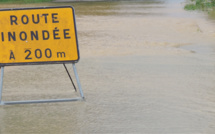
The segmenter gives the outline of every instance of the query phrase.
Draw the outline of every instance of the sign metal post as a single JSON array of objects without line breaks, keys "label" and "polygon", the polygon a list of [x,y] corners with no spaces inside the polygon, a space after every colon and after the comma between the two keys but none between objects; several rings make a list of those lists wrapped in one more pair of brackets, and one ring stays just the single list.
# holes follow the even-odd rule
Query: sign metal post
[{"label": "sign metal post", "polygon": [[[75,101],[84,99],[82,88],[80,82],[75,65],[75,64],[80,60],[75,18],[74,8],[70,6],[62,6],[58,7],[51,7],[29,8],[2,9],[0,11],[0,64],[1,71],[0,90],[0,105],[19,104],[37,103],[58,102]],[[39,100],[17,101],[2,101],[3,79],[5,66],[26,65],[54,64],[63,64],[74,87],[76,91],[76,89],[68,70],[65,65],[67,63],[72,63],[73,68],[77,83],[79,91],[81,97],[75,98],[61,99]]]},{"label": "sign metal post", "polygon": [[79,89],[81,97],[84,99],[84,97],[81,85],[79,79],[76,68],[75,64],[72,64],[73,66],[74,73],[76,78]]},{"label": "sign metal post", "polygon": [[4,67],[0,67],[1,71],[1,75],[0,84],[0,105],[2,105],[2,95],[3,83],[4,69]]}]

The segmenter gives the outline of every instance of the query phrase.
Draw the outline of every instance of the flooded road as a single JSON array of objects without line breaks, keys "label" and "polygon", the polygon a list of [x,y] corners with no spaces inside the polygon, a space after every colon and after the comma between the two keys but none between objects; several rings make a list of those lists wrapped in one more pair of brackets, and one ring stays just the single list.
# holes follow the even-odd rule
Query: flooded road
[{"label": "flooded road", "polygon": [[[1,8],[28,7],[37,6],[50,6],[73,5],[76,11],[76,19],[80,51],[80,61],[76,64],[86,101],[59,103],[20,105],[0,106],[0,134],[25,134],[34,133],[45,134],[49,133],[54,134],[90,134],[98,133],[123,134],[127,133],[132,134],[215,134],[215,68],[215,24],[214,20],[209,20],[206,14],[195,12],[188,12],[183,10],[183,2],[179,1],[170,2],[168,1],[150,0],[150,1],[91,2],[59,3],[50,3],[30,5],[29,4],[19,5],[1,5]],[[64,69],[63,65],[36,65],[32,66],[5,67],[5,72],[3,94],[3,100],[7,100],[45,99],[75,97],[79,95],[74,90],[68,77]],[[72,65],[67,64],[67,65],[72,73]]]}]

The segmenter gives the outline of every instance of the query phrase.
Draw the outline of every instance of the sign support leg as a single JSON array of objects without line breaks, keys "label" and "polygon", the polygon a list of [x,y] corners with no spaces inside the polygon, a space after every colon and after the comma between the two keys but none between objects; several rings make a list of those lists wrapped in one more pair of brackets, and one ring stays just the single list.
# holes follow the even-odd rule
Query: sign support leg
[{"label": "sign support leg", "polygon": [[77,90],[71,76],[64,62],[63,64],[65,69],[71,81],[76,92],[77,92]]},{"label": "sign support leg", "polygon": [[4,69],[4,67],[0,67],[1,69],[1,73],[0,86],[0,105],[2,105],[2,95],[3,83]]},{"label": "sign support leg", "polygon": [[1,67],[1,72],[0,87],[0,105],[5,105],[20,104],[25,104],[40,103],[58,102],[65,102],[74,101],[83,100],[85,99],[83,93],[81,85],[79,79],[76,68],[74,63],[71,65],[73,65],[73,69],[76,79],[78,85],[79,91],[81,98],[80,97],[76,98],[70,98],[60,99],[56,99],[40,100],[32,100],[16,101],[2,101],[2,97],[3,81],[4,71],[4,67]]},{"label": "sign support leg", "polygon": [[75,63],[72,63],[73,67],[73,69],[76,79],[78,86],[81,97],[84,99],[84,97],[81,85],[79,79],[78,74],[76,68]]}]

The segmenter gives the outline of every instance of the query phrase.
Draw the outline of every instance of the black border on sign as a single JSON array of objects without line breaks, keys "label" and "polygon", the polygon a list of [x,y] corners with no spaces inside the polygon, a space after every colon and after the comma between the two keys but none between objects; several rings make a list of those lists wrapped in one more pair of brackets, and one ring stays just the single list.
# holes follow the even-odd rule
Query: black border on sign
[{"label": "black border on sign", "polygon": [[0,67],[6,66],[10,66],[25,65],[32,65],[47,64],[55,64],[70,63],[76,63],[78,62],[80,58],[79,49],[78,41],[77,32],[76,26],[75,11],[73,7],[71,6],[57,6],[51,7],[51,6],[49,7],[40,7],[24,8],[18,8],[4,9],[0,9],[0,12],[3,11],[21,10],[27,10],[42,9],[47,9],[62,8],[71,8],[73,11],[73,15],[74,25],[76,40],[78,59],[77,60],[73,60],[57,61],[50,61],[34,62],[28,62],[12,63],[0,63]]}]

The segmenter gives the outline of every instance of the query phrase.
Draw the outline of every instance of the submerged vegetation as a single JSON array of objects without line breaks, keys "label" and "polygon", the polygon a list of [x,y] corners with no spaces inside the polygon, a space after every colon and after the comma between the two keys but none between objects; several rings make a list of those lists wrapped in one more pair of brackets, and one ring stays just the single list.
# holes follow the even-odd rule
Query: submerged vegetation
[{"label": "submerged vegetation", "polygon": [[183,7],[187,10],[200,10],[207,11],[211,11],[215,10],[215,0],[189,0],[188,4],[184,6],[186,7]]},{"label": "submerged vegetation", "polygon": [[35,3],[46,2],[50,2],[53,0],[0,0],[1,3]]}]

